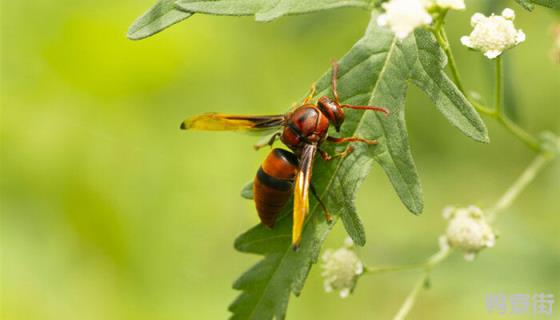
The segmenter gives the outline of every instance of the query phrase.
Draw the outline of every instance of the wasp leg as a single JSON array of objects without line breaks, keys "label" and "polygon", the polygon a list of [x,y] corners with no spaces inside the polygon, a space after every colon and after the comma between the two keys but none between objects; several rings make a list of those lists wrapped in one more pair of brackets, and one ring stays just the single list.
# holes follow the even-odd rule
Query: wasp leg
[{"label": "wasp leg", "polygon": [[390,112],[387,108],[374,106],[360,106],[356,105],[342,104],[341,106],[342,108],[346,108],[358,110],[371,110],[376,112],[380,112],[385,114],[385,116],[387,116],[391,113]]},{"label": "wasp leg", "polygon": [[328,223],[331,224],[333,220],[332,216],[329,214],[328,210],[325,205],[320,198],[317,193],[312,183],[310,186],[310,188],[311,192],[317,200],[322,209],[324,213],[325,218]]},{"label": "wasp leg", "polygon": [[338,137],[340,138],[328,136],[330,137],[327,137],[327,141],[338,144],[340,143],[353,142],[359,142],[366,143],[372,145],[372,144],[376,144],[379,142],[376,140],[372,140],[355,137]]},{"label": "wasp leg", "polygon": [[303,103],[304,105],[308,103],[312,100],[316,93],[316,82],[312,83],[311,89],[309,95],[304,99]]},{"label": "wasp leg", "polygon": [[335,155],[335,156],[343,158],[347,156],[354,151],[354,148],[352,146],[348,146],[344,151]]},{"label": "wasp leg", "polygon": [[321,149],[318,149],[318,151],[322,159],[326,161],[332,160],[333,158],[329,153]]},{"label": "wasp leg", "polygon": [[337,61],[333,59],[332,62],[332,89],[334,97],[335,102],[338,104],[339,102],[339,98],[337,90],[337,79],[338,69],[338,65]]},{"label": "wasp leg", "polygon": [[[332,89],[335,102],[339,105],[339,98],[337,88],[337,79],[339,66],[336,60],[332,60]],[[387,116],[390,114],[389,110],[385,108],[381,107],[373,106],[360,106],[345,104],[339,106],[343,108],[347,108],[361,110],[370,110],[383,113]]]},{"label": "wasp leg", "polygon": [[336,158],[343,158],[350,154],[352,151],[353,153],[353,148],[350,146],[348,146],[346,150],[345,148],[345,151],[338,153],[332,156],[328,153],[325,151],[321,149],[318,150],[320,155],[323,160],[328,161],[332,160]]},{"label": "wasp leg", "polygon": [[268,141],[264,142],[260,142],[256,144],[253,146],[255,150],[258,150],[266,146],[268,146],[272,147],[272,146],[277,138],[281,135],[280,134],[278,131],[277,133],[273,134]]}]

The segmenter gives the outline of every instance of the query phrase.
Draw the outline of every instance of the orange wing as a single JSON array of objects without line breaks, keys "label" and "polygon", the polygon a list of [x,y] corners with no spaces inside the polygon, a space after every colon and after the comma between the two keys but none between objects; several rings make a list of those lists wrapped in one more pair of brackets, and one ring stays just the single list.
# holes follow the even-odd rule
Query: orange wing
[{"label": "orange wing", "polygon": [[200,115],[189,118],[182,122],[180,128],[186,130],[198,130],[221,131],[266,131],[269,129],[274,129],[282,126],[285,122],[285,115],[255,116],[237,115],[213,113],[205,113]]},{"label": "orange wing", "polygon": [[313,144],[309,144],[304,147],[301,159],[299,172],[296,176],[296,182],[294,192],[293,226],[292,235],[292,245],[295,250],[297,250],[301,241],[301,237],[304,221],[309,212],[309,192],[312,173],[312,166],[316,151],[317,151],[317,146]]}]

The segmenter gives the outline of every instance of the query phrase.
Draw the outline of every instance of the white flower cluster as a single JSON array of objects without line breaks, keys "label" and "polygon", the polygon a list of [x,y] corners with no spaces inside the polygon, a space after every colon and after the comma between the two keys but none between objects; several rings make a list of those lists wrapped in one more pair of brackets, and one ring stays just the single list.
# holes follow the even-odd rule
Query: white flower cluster
[{"label": "white flower cluster", "polygon": [[432,21],[432,16],[429,11],[441,9],[450,9],[461,10],[465,9],[465,5],[464,0],[391,0],[382,4],[382,6],[385,12],[379,16],[377,21],[378,25],[389,27],[399,39],[404,39],[416,28],[425,25],[429,25]]},{"label": "white flower cluster", "polygon": [[503,51],[516,45],[524,41],[526,37],[523,31],[516,29],[513,23],[515,16],[513,9],[505,8],[501,15],[492,15],[487,17],[480,13],[475,13],[471,19],[471,24],[474,28],[470,35],[461,37],[461,43],[467,47],[481,51],[484,55],[490,59],[498,57]]},{"label": "white flower cluster", "polygon": [[496,237],[491,227],[487,222],[481,209],[475,206],[471,206],[464,208],[460,208],[448,207],[443,210],[443,217],[449,220],[446,234],[440,239],[440,245],[446,245],[461,250],[465,253],[465,259],[470,261],[473,260],[476,254],[483,249],[494,245]]},{"label": "white flower cluster", "polygon": [[348,238],[345,242],[345,247],[336,250],[328,249],[324,251],[322,258],[323,262],[322,267],[323,270],[321,274],[324,279],[324,287],[326,292],[330,292],[334,290],[338,290],[341,298],[345,298],[350,294],[356,285],[357,280],[364,270],[363,264],[353,249],[353,242]]},{"label": "white flower cluster", "polygon": [[401,39],[405,38],[416,28],[420,26],[429,24],[433,21],[431,15],[427,12],[425,4],[419,0],[392,0],[381,5],[385,9],[385,13],[379,16],[377,21],[378,25],[390,27],[397,37]]}]

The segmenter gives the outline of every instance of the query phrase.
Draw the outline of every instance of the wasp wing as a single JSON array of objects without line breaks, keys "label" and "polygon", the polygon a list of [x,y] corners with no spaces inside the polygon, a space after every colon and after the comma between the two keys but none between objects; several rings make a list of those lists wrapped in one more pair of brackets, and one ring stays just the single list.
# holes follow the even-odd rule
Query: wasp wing
[{"label": "wasp wing", "polygon": [[200,115],[189,118],[182,122],[180,128],[186,130],[228,131],[243,131],[266,132],[277,129],[285,123],[285,115],[254,116],[244,115],[238,115],[214,113],[205,113]]},{"label": "wasp wing", "polygon": [[301,241],[301,237],[304,221],[309,212],[309,192],[312,173],[312,166],[318,146],[314,144],[306,144],[303,150],[300,162],[300,167],[296,177],[294,193],[293,225],[292,236],[292,245],[294,249],[298,248]]}]

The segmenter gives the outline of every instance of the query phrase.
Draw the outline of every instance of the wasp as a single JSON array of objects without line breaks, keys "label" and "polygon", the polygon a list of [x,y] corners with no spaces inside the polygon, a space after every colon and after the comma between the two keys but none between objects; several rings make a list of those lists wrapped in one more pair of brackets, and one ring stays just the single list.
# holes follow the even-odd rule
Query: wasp
[{"label": "wasp", "polygon": [[256,116],[213,113],[206,113],[189,118],[182,122],[180,128],[186,130],[235,131],[269,132],[276,131],[267,142],[255,145],[256,150],[267,145],[272,146],[277,138],[292,151],[276,148],[270,152],[257,172],[253,185],[254,202],[260,219],[265,226],[272,228],[282,209],[289,200],[290,196],[294,196],[293,207],[292,247],[296,250],[299,246],[304,222],[309,212],[309,192],[314,195],[325,214],[326,219],[330,223],[332,219],[326,207],[319,197],[311,182],[313,162],[317,153],[326,161],[339,157],[343,157],[354,151],[350,145],[343,152],[332,156],[320,148],[326,142],[338,144],[352,142],[365,143],[369,145],[377,144],[377,141],[356,137],[336,137],[328,135],[328,130],[331,124],[338,133],[345,118],[344,109],[371,110],[389,115],[387,108],[372,106],[359,106],[340,103],[337,88],[338,64],[333,60],[331,81],[333,97],[323,96],[312,103],[316,90],[314,83],[311,91],[301,104],[285,114]]}]

